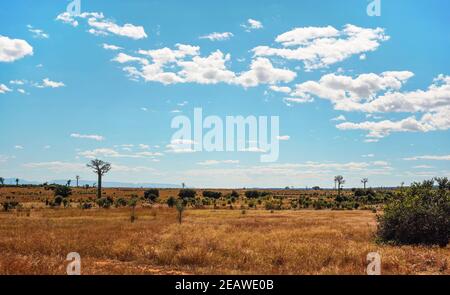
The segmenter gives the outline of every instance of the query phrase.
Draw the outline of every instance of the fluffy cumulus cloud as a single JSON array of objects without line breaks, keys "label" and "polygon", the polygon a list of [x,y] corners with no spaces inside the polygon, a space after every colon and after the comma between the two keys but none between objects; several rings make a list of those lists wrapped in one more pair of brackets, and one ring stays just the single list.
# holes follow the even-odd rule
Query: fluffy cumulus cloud
[{"label": "fluffy cumulus cloud", "polygon": [[234,35],[230,32],[225,32],[221,33],[215,32],[210,34],[201,36],[198,38],[203,39],[207,39],[211,41],[222,41],[230,39]]},{"label": "fluffy cumulus cloud", "polygon": [[90,28],[89,28],[88,32],[94,35],[108,35],[112,34],[114,35],[126,37],[137,40],[140,39],[147,38],[147,34],[142,26],[137,26],[129,23],[122,25],[118,25],[113,21],[105,18],[104,13],[90,12],[84,12],[77,16],[72,15],[66,12],[59,14],[56,18],[56,20],[69,24],[75,27],[79,25],[78,19],[83,19],[87,20],[87,23]]},{"label": "fluffy cumulus cloud", "polygon": [[254,48],[253,52],[255,56],[278,56],[286,59],[303,61],[305,69],[309,70],[323,68],[344,60],[354,55],[360,55],[366,52],[374,51],[379,47],[380,43],[389,39],[382,28],[363,28],[348,24],[341,31],[331,26],[325,27],[309,27],[297,28],[277,36],[275,41],[282,46],[277,48],[266,46],[259,46]]},{"label": "fluffy cumulus cloud", "polygon": [[230,54],[224,54],[220,49],[213,52],[206,56],[200,56],[200,47],[190,45],[176,44],[175,49],[165,48],[150,50],[138,50],[139,56],[131,56],[124,53],[119,53],[113,60],[120,63],[138,63],[138,65],[130,66],[126,66],[122,69],[133,79],[143,79],[147,81],[159,82],[164,84],[187,83],[210,84],[224,83],[238,85],[245,87],[252,87],[262,84],[268,84],[272,85],[281,82],[290,82],[296,77],[296,73],[287,69],[281,69],[275,68],[267,58],[257,58],[253,60],[249,70],[241,73],[236,73],[229,69],[227,65],[231,58]]},{"label": "fluffy cumulus cloud", "polygon": [[12,91],[10,88],[9,88],[4,84],[0,84],[0,94],[4,94],[4,93]]},{"label": "fluffy cumulus cloud", "polygon": [[263,27],[263,26],[262,22],[254,19],[252,19],[251,18],[247,20],[246,23],[245,23],[241,25],[245,30],[245,31],[249,32],[253,30],[262,29]]},{"label": "fluffy cumulus cloud", "polygon": [[347,76],[332,74],[325,75],[318,81],[308,81],[297,85],[291,95],[298,98],[302,101],[311,100],[315,97],[330,100],[336,110],[347,111],[356,111],[370,113],[411,113],[414,114],[400,120],[367,121],[355,123],[351,122],[344,122],[337,125],[340,130],[363,130],[367,131],[368,142],[373,142],[394,132],[426,132],[438,130],[446,130],[450,128],[450,77],[442,74],[435,78],[430,86],[426,90],[400,91],[403,86],[414,74],[408,71],[392,71],[384,72],[379,75],[371,73],[360,75],[354,78]]},{"label": "fluffy cumulus cloud", "polygon": [[0,62],[13,62],[24,57],[28,55],[33,55],[33,48],[27,41],[20,39],[12,39],[8,37],[0,35]]}]

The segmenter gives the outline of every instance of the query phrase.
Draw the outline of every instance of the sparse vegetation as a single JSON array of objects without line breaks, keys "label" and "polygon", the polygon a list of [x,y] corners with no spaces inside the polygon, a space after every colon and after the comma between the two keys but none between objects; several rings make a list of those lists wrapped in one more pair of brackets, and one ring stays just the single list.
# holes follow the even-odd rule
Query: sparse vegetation
[{"label": "sparse vegetation", "polygon": [[414,183],[404,192],[399,192],[397,197],[387,204],[382,215],[378,216],[378,236],[381,241],[390,242],[401,244],[422,244],[431,245],[435,244],[443,247],[448,244],[450,236],[450,184],[447,178],[435,179],[438,183],[438,188],[434,188],[435,180],[430,180],[419,183]]}]

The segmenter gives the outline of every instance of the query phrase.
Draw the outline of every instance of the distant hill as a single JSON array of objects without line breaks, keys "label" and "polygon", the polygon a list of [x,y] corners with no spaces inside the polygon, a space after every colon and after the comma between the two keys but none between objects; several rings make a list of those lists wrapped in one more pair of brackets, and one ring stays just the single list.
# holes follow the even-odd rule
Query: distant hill
[{"label": "distant hill", "polygon": [[[145,188],[180,188],[181,185],[172,184],[158,183],[139,183],[117,182],[110,182],[106,181],[101,183],[103,187],[114,187]],[[38,185],[44,182],[31,181],[23,179],[19,179],[19,184],[26,185]],[[49,184],[54,183],[64,185],[67,183],[67,180],[51,180],[46,182]],[[87,181],[81,180],[79,182],[79,186],[83,186],[87,184],[91,186],[97,182],[88,180]],[[5,184],[7,185],[16,184],[16,178],[5,178]],[[72,179],[71,186],[76,186],[76,180]]]}]

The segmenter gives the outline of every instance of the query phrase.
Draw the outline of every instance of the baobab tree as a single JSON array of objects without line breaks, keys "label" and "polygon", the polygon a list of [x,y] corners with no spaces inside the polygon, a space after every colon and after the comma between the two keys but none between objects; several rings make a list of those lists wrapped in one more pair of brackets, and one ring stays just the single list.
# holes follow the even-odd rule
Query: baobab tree
[{"label": "baobab tree", "polygon": [[361,181],[362,184],[363,182],[364,190],[366,190],[366,185],[368,181],[368,178],[362,178]]},{"label": "baobab tree", "polygon": [[76,187],[80,186],[79,185],[79,182],[80,176],[77,175],[76,178]]},{"label": "baobab tree", "polygon": [[2,177],[0,177],[0,183],[3,187],[5,179]]},{"label": "baobab tree", "polygon": [[338,175],[337,177],[336,175],[334,179],[337,184],[338,192],[338,196],[340,196],[342,186],[345,182],[345,181],[342,175]]},{"label": "baobab tree", "polygon": [[111,167],[110,163],[108,163],[98,159],[93,159],[95,160],[90,160],[92,161],[86,165],[93,170],[93,172],[97,174],[98,178],[97,187],[97,198],[101,198],[101,192],[102,176],[106,174],[106,173],[110,171]]},{"label": "baobab tree", "polygon": [[70,178],[67,182],[67,185],[66,186],[70,187],[71,183],[71,182]]},{"label": "baobab tree", "polygon": [[16,185],[17,187],[19,184],[19,179],[17,178],[15,179]]}]

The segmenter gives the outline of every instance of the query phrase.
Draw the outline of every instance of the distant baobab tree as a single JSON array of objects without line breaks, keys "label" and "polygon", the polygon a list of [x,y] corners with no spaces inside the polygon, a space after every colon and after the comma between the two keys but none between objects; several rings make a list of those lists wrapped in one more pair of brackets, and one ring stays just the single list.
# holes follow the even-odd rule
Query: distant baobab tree
[{"label": "distant baobab tree", "polygon": [[15,179],[16,185],[17,187],[19,184],[19,179],[17,178]]},{"label": "distant baobab tree", "polygon": [[111,168],[111,164],[98,159],[93,159],[95,160],[90,160],[92,161],[86,165],[93,170],[93,172],[97,174],[98,178],[97,187],[97,198],[101,198],[101,192],[102,176],[109,172]]},{"label": "distant baobab tree", "polygon": [[363,182],[364,190],[366,190],[366,185],[368,181],[368,178],[362,178],[361,181],[362,184]]},{"label": "distant baobab tree", "polygon": [[79,185],[79,182],[80,176],[77,175],[76,178],[76,187],[80,186]]},{"label": "distant baobab tree", "polygon": [[67,185],[65,185],[69,187],[71,184],[71,180],[70,179],[67,181]]},{"label": "distant baobab tree", "polygon": [[339,197],[340,195],[342,186],[345,182],[345,181],[342,175],[337,175],[339,176],[335,176],[335,182],[337,183],[338,195]]},{"label": "distant baobab tree", "polygon": [[2,177],[0,177],[0,183],[3,187],[5,179]]},{"label": "distant baobab tree", "polygon": [[185,183],[183,181],[182,186],[183,190],[185,187]]}]

